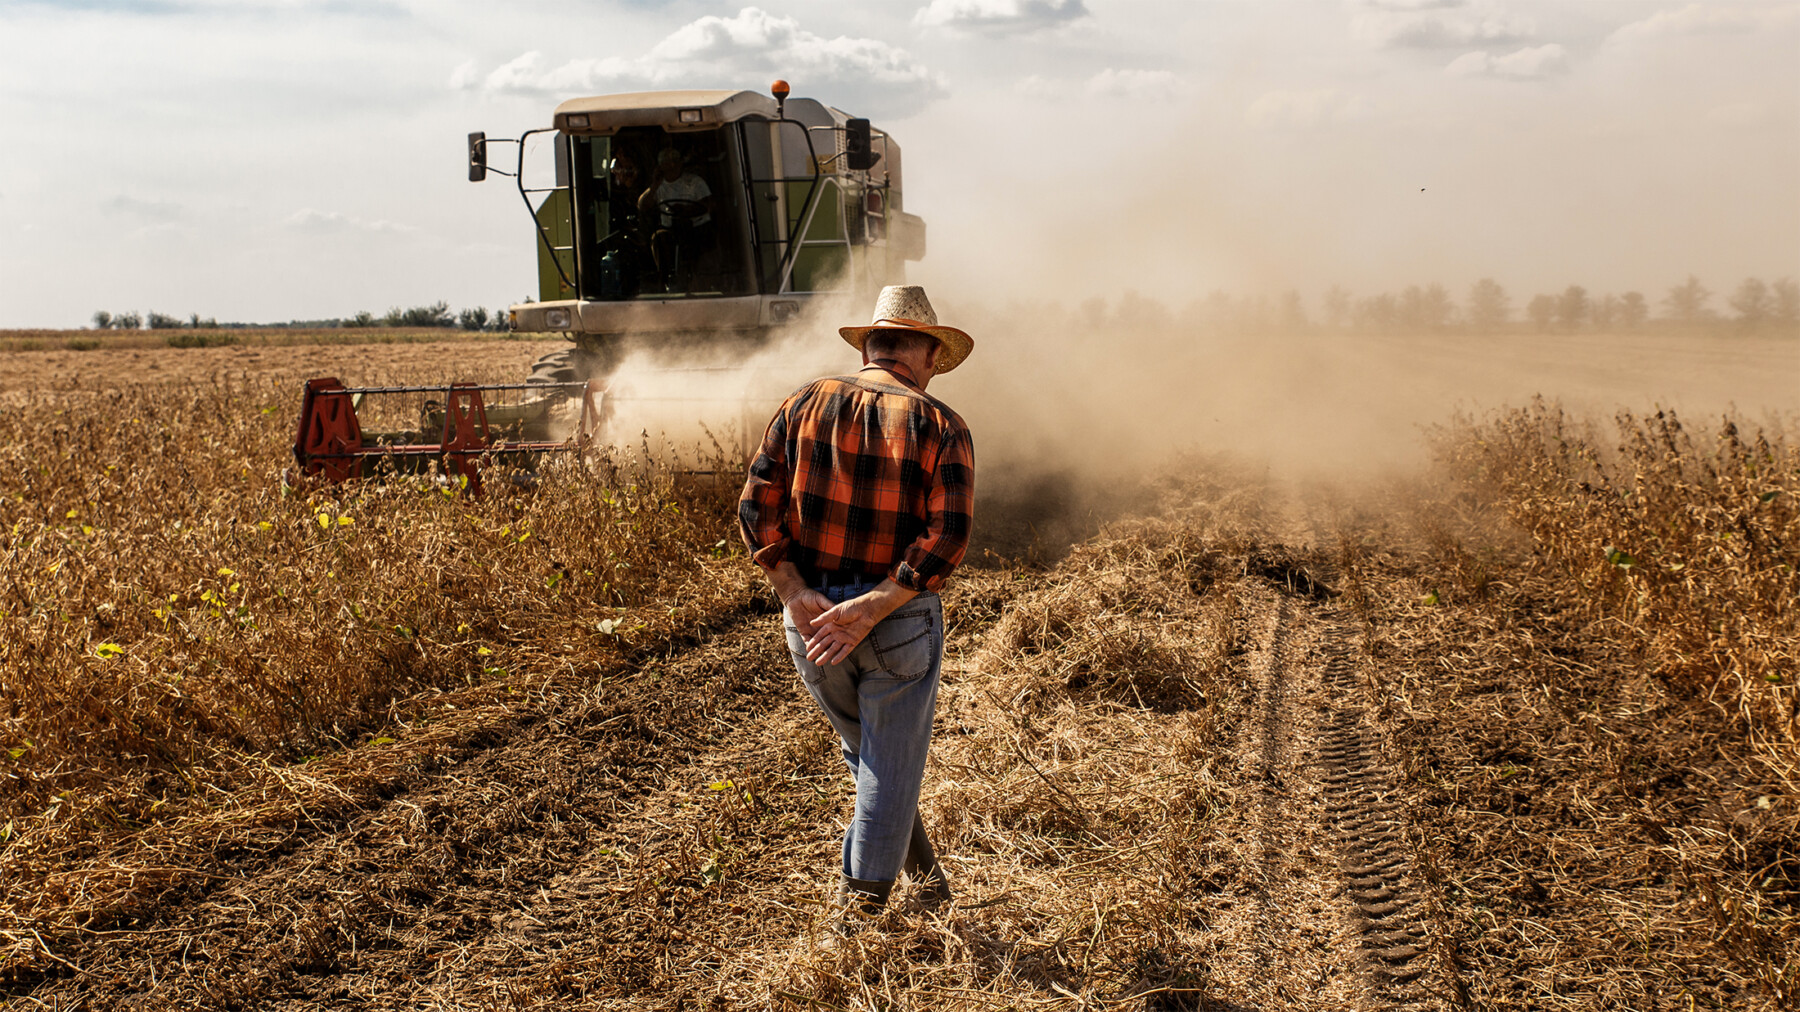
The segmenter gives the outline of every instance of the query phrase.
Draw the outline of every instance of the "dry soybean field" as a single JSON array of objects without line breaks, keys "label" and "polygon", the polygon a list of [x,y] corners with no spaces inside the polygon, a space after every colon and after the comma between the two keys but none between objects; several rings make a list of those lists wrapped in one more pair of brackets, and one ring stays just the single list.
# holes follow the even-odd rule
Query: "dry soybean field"
[{"label": "dry soybean field", "polygon": [[467,500],[422,479],[332,489],[283,486],[301,378],[334,372],[349,381],[511,380],[552,343],[489,341],[434,345],[0,350],[0,1007],[27,1009],[765,1009],[800,1010],[1786,1009],[1800,1002],[1800,441],[1779,416],[1575,411],[1547,399],[1426,418],[1418,466],[1349,478],[1274,469],[1223,444],[1166,453],[1100,506],[1051,481],[984,485],[976,550],[945,591],[946,667],[921,807],[957,895],[928,911],[908,886],[868,929],[830,946],[826,929],[850,787],[835,745],[791,669],[774,601],[736,540],[734,479],[706,481],[628,453],[547,467],[536,488]]}]

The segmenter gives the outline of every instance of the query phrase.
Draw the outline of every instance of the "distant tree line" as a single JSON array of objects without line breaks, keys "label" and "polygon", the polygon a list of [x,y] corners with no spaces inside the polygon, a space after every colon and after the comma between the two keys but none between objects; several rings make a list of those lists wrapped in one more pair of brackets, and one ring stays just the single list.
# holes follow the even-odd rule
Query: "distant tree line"
[{"label": "distant tree line", "polygon": [[[1585,286],[1571,284],[1560,292],[1535,294],[1518,311],[1509,292],[1491,277],[1476,281],[1460,301],[1441,284],[1411,285],[1400,291],[1357,296],[1338,285],[1324,292],[1314,317],[1298,292],[1292,290],[1278,295],[1236,296],[1217,290],[1186,305],[1180,319],[1206,329],[1259,333],[1323,331],[1357,331],[1373,333],[1472,333],[1481,334],[1669,331],[1776,332],[1800,333],[1800,284],[1790,277],[1768,282],[1755,278],[1745,279],[1725,302],[1725,313],[1712,307],[1713,293],[1694,276],[1669,288],[1655,304],[1640,291],[1594,295]],[[1173,323],[1175,316],[1162,302],[1129,291],[1110,312],[1104,299],[1091,299],[1079,307],[1075,316],[1086,324],[1156,328]]]},{"label": "distant tree line", "polygon": [[240,326],[232,324],[221,325],[216,319],[210,318],[203,319],[196,313],[185,320],[155,311],[148,312],[147,317],[134,311],[115,314],[103,310],[95,312],[92,318],[94,329],[136,330],[144,328],[147,322],[148,329],[156,330],[179,329],[218,329],[222,326]]},{"label": "distant tree line", "polygon": [[[1738,331],[1800,327],[1800,284],[1788,277],[1769,283],[1757,278],[1747,278],[1727,301],[1731,315],[1722,315],[1711,307],[1712,292],[1692,275],[1670,288],[1660,301],[1661,314],[1653,314],[1650,302],[1641,291],[1597,295],[1574,283],[1559,292],[1536,294],[1525,303],[1519,324],[1541,333],[1589,331],[1632,332],[1652,327],[1697,329],[1727,325]],[[1324,295],[1324,325],[1379,331],[1445,332],[1455,330],[1492,334],[1516,328],[1510,294],[1490,277],[1474,282],[1460,306],[1441,285],[1411,286],[1397,294],[1385,293],[1356,299],[1336,286]]]},{"label": "distant tree line", "polygon": [[446,302],[440,301],[434,304],[403,309],[395,307],[378,317],[366,310],[339,322],[339,326],[357,328],[394,327],[428,327],[457,328],[468,331],[503,331],[507,329],[507,314],[505,310],[490,311],[482,307],[466,308],[452,314]]},{"label": "distant tree line", "polygon": [[94,312],[92,319],[94,328],[102,330],[129,330],[150,329],[215,329],[292,328],[301,329],[367,328],[455,328],[467,331],[505,331],[508,326],[508,312],[477,307],[451,312],[446,302],[440,301],[431,305],[406,308],[395,307],[378,316],[366,310],[349,317],[272,323],[219,322],[211,317],[203,319],[196,313],[185,320],[155,311],[143,315],[135,311],[114,314],[105,310]]},{"label": "distant tree line", "polygon": [[[1338,285],[1323,293],[1317,319],[1308,314],[1299,292],[1289,291],[1276,296],[1235,297],[1218,290],[1187,305],[1182,319],[1204,326],[1250,332],[1350,330],[1384,333],[1631,332],[1659,329],[1749,332],[1800,329],[1800,283],[1789,277],[1770,282],[1746,278],[1725,301],[1728,314],[1712,308],[1714,293],[1692,275],[1667,289],[1653,314],[1651,301],[1639,291],[1595,295],[1575,283],[1558,292],[1534,294],[1516,315],[1511,294],[1491,277],[1477,280],[1459,302],[1442,284],[1411,285],[1402,290],[1357,297]],[[365,310],[348,317],[266,324],[222,322],[192,314],[186,321],[154,311],[147,315],[148,328],[457,328],[467,331],[505,331],[509,325],[507,311],[473,307],[452,312],[445,301],[428,305],[390,309],[380,316]],[[1091,324],[1161,327],[1173,323],[1175,314],[1155,299],[1128,291],[1109,315],[1105,299],[1090,299],[1079,308],[1077,317]],[[138,330],[147,319],[136,312],[114,314],[102,310],[92,316],[96,329]]]}]

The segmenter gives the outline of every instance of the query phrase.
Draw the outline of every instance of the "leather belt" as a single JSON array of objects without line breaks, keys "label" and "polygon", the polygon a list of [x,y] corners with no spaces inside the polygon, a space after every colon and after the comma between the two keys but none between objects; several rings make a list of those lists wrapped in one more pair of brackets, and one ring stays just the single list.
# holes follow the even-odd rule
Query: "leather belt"
[{"label": "leather belt", "polygon": [[837,571],[807,575],[808,586],[836,602],[841,602],[873,590],[885,579],[884,575]]}]

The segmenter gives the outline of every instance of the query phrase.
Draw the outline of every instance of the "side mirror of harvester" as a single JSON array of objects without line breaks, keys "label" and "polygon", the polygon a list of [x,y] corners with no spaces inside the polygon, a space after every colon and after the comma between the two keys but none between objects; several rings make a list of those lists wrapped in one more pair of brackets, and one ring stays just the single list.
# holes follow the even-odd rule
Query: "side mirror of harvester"
[{"label": "side mirror of harvester", "polygon": [[487,172],[487,156],[485,132],[473,132],[468,135],[468,177],[471,182],[483,181]]},{"label": "side mirror of harvester", "polygon": [[870,120],[861,118],[853,118],[846,121],[845,155],[848,168],[852,170],[865,171],[872,168],[882,156],[872,151]]}]

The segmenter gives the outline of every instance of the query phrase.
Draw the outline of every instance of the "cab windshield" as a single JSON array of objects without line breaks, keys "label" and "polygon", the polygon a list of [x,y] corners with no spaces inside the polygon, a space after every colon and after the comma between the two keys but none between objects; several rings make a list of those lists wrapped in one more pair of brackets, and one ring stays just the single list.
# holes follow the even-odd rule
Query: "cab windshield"
[{"label": "cab windshield", "polygon": [[574,137],[569,151],[572,193],[577,211],[576,236],[582,297],[604,300],[755,294],[758,288],[742,199],[744,188],[733,129],[671,134],[658,127],[630,127],[610,136]]}]

